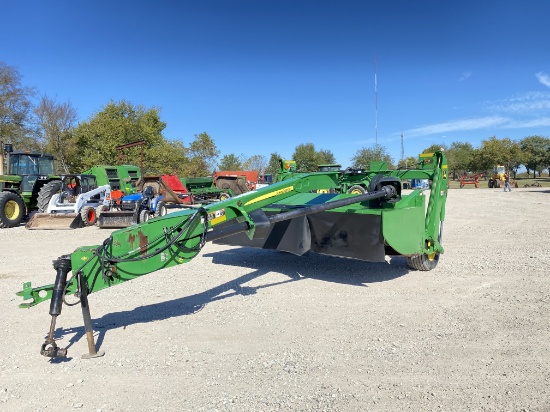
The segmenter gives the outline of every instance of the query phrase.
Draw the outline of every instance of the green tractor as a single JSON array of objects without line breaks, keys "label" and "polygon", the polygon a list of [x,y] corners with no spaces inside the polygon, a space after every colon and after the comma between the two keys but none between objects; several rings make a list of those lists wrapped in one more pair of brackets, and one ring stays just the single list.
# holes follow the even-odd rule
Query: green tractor
[{"label": "green tractor", "polygon": [[54,175],[54,155],[27,151],[13,151],[12,145],[0,142],[0,228],[10,228],[18,226],[30,211],[38,208],[38,195],[43,186],[53,181],[59,181],[61,177]]}]

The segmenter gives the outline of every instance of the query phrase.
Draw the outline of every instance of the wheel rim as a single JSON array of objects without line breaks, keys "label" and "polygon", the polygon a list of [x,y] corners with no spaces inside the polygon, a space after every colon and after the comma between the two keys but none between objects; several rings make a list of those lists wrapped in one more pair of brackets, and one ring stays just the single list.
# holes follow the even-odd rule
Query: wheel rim
[{"label": "wheel rim", "polygon": [[89,222],[95,222],[96,217],[96,213],[94,209],[89,209],[87,213],[87,218]]},{"label": "wheel rim", "polygon": [[[434,251],[434,252],[427,254],[428,259],[429,261],[433,261],[435,258],[437,254],[438,253]],[[431,247],[431,242],[428,242],[428,248]]]},{"label": "wheel rim", "polygon": [[10,220],[14,220],[20,215],[21,211],[19,205],[16,201],[12,200],[8,200],[5,205],[4,209],[4,213],[6,217]]},{"label": "wheel rim", "polygon": [[355,189],[353,190],[349,193],[356,195],[362,194],[362,193],[359,189]]}]

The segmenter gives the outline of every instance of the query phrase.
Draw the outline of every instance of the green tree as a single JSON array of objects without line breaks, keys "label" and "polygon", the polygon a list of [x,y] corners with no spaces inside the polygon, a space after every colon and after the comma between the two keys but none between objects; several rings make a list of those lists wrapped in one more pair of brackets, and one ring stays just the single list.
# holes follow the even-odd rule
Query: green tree
[{"label": "green tree", "polygon": [[252,170],[257,171],[261,174],[263,174],[268,164],[268,161],[266,157],[262,155],[254,155],[246,159],[246,160],[243,164],[243,168],[246,170]]},{"label": "green tree", "polygon": [[271,153],[269,161],[265,169],[264,173],[266,174],[270,174],[274,177],[273,178],[274,183],[279,170],[279,159],[281,159],[280,153],[274,152],[272,153]]},{"label": "green tree", "polygon": [[353,167],[356,168],[370,169],[370,163],[376,161],[381,161],[386,162],[388,168],[394,168],[393,160],[391,156],[387,153],[387,149],[383,146],[378,144],[374,144],[371,148],[360,148],[352,158]]},{"label": "green tree", "polygon": [[297,172],[310,172],[317,171],[320,164],[324,164],[335,163],[335,159],[333,154],[330,150],[322,149],[317,151],[313,143],[307,143],[305,144],[301,144],[296,147],[294,152],[292,158],[296,163]]},{"label": "green tree", "polygon": [[294,152],[292,158],[296,163],[297,172],[310,172],[318,170],[318,159],[314,144],[310,143],[301,144],[296,147]]},{"label": "green tree", "polygon": [[520,147],[525,152],[524,165],[528,170],[533,170],[535,178],[538,170],[540,178],[542,170],[543,170],[550,165],[550,139],[540,136],[530,136],[520,140]]},{"label": "green tree", "polygon": [[240,160],[235,154],[231,153],[232,154],[225,155],[222,157],[220,162],[218,165],[218,169],[222,171],[240,170],[244,169]]},{"label": "green tree", "polygon": [[33,110],[37,118],[39,126],[38,131],[42,140],[42,144],[44,151],[55,155],[57,162],[58,168],[61,173],[68,173],[72,170],[71,160],[77,157],[77,148],[72,131],[77,119],[77,111],[72,106],[70,102],[58,103],[53,99],[43,96],[38,106]]},{"label": "green tree", "polygon": [[449,171],[453,179],[465,172],[470,171],[474,157],[475,150],[471,143],[467,142],[452,142],[450,148],[445,153],[447,157]]},{"label": "green tree", "polygon": [[161,133],[167,125],[160,120],[158,109],[135,106],[124,100],[117,103],[112,101],[88,121],[80,123],[74,130],[74,134],[78,149],[78,155],[73,164],[76,170],[84,170],[95,165],[104,164],[115,164],[118,160],[117,146],[143,140],[145,141],[145,147],[130,148],[124,152],[126,163],[140,165],[142,149],[145,153],[143,167],[145,172],[158,169],[158,164],[152,164],[151,157],[151,150],[156,147],[167,143]]},{"label": "green tree", "polygon": [[22,86],[21,81],[22,77],[16,68],[0,61],[0,140],[6,143],[12,143],[15,150],[39,150],[39,145],[32,126],[32,105],[31,100],[35,94],[35,89],[30,87]]},{"label": "green tree", "polygon": [[147,169],[146,171],[152,174],[175,174],[183,177],[185,171],[189,164],[189,160],[187,157],[187,150],[181,141],[177,140],[167,140],[161,142],[158,144],[149,148],[146,153],[147,163]]},{"label": "green tree", "polygon": [[520,167],[526,163],[526,156],[527,156],[526,152],[522,150],[520,143],[514,140],[513,143],[510,147],[510,154],[511,152],[509,168],[513,173],[516,179],[517,172]]},{"label": "green tree", "polygon": [[324,149],[320,149],[317,154],[318,158],[318,164],[335,164],[336,162],[334,154],[329,150]]},{"label": "green tree", "polygon": [[189,162],[186,167],[185,174],[186,177],[200,177],[209,176],[215,171],[216,160],[219,156],[219,152],[213,140],[206,132],[195,135],[195,139],[190,145],[188,152]]},{"label": "green tree", "polygon": [[475,170],[487,172],[493,170],[496,165],[503,165],[507,171],[517,171],[517,169],[523,160],[523,154],[518,143],[509,138],[505,138],[499,139],[494,136],[481,142],[481,146],[475,150],[473,158],[472,166]]},{"label": "green tree", "polygon": [[443,151],[447,152],[448,148],[446,144],[444,143],[435,143],[428,147],[429,148],[424,149],[422,153],[432,153],[438,151]]},{"label": "green tree", "polygon": [[399,160],[397,167],[399,169],[406,169],[415,168],[418,163],[418,159],[415,157],[410,156],[412,157],[407,157],[403,159]]}]

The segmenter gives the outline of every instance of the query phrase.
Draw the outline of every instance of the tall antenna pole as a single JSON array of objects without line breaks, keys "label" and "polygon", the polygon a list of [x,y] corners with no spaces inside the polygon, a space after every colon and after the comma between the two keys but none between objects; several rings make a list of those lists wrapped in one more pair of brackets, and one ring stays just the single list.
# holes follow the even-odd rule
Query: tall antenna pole
[{"label": "tall antenna pole", "polygon": [[401,160],[405,159],[404,158],[404,146],[403,137],[404,135],[402,129],[401,131]]},{"label": "tall antenna pole", "polygon": [[375,142],[377,146],[378,144],[378,119],[377,98],[377,81],[376,60],[376,54],[374,54],[374,81],[375,101]]}]

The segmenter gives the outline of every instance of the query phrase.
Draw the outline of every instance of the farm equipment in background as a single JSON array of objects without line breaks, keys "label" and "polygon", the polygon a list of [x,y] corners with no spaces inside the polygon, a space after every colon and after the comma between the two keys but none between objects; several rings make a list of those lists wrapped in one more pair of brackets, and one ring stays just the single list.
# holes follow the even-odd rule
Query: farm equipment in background
[{"label": "farm equipment in background", "polygon": [[98,221],[97,225],[101,228],[122,228],[146,222],[151,218],[166,215],[167,211],[164,195],[166,192],[166,186],[160,176],[143,176],[136,182],[138,192],[118,198],[112,199],[106,204],[100,206],[98,210]]},{"label": "farm equipment in background", "polygon": [[261,174],[256,185],[256,189],[266,187],[273,183],[273,174]]},{"label": "farm equipment in background", "polygon": [[54,174],[54,155],[25,151],[13,151],[12,145],[0,142],[0,228],[10,228],[19,226],[27,214],[38,207],[38,194],[42,187],[52,181],[60,182],[60,177]]},{"label": "farm equipment in background", "polygon": [[86,226],[91,226],[95,224],[97,219],[96,209],[101,205],[110,194],[111,190],[109,185],[97,187],[96,177],[92,175],[76,175],[63,175],[61,181],[61,191],[52,195],[49,201],[45,212],[40,212],[34,213],[26,225],[26,229],[73,229]]},{"label": "farm equipment in background", "polygon": [[479,187],[479,179],[485,176],[483,175],[485,174],[481,173],[470,175],[464,173],[459,179],[459,187],[462,188],[467,185],[474,185],[476,189],[477,188]]},{"label": "farm equipment in background", "polygon": [[141,172],[139,167],[134,165],[125,165],[109,166],[102,165],[98,166],[95,166],[83,172],[82,174],[95,175],[98,186],[109,185],[113,191],[120,191],[127,195],[137,192],[137,183],[141,176]]},{"label": "farm equipment in background", "polygon": [[50,179],[42,185],[36,196],[36,207],[38,211],[25,226],[29,229],[71,229],[95,224],[103,207],[111,203],[116,204],[123,196],[134,194],[137,190],[136,185],[141,176],[139,167],[132,165],[107,166],[103,165],[93,167],[78,175],[66,175],[62,178]]},{"label": "farm equipment in background", "polygon": [[493,168],[492,174],[488,177],[488,188],[500,188],[504,186],[506,174],[510,175],[509,176],[511,186],[517,188],[518,186],[517,182],[512,179],[511,176],[504,166],[498,165]]},{"label": "farm equipment in background", "polygon": [[[22,290],[16,294],[26,301],[19,306],[25,308],[50,300],[51,321],[48,334],[41,348],[41,354],[48,357],[65,357],[68,349],[58,347],[54,338],[57,320],[68,295],[75,295],[81,306],[89,352],[84,357],[90,359],[104,354],[96,350],[88,299],[89,294],[139,277],[152,272],[188,262],[197,256],[207,241],[280,250],[302,255],[309,251],[336,256],[384,263],[386,256],[403,256],[412,269],[427,271],[435,268],[443,251],[442,238],[448,184],[447,177],[447,162],[443,152],[430,154],[421,154],[416,170],[388,170],[366,171],[370,182],[365,194],[344,193],[340,184],[340,172],[288,173],[283,180],[264,188],[194,209],[185,209],[159,217],[138,225],[115,231],[100,245],[81,246],[71,254],[59,257],[53,265],[57,275],[53,284],[33,288],[30,282],[25,283]],[[413,190],[406,194],[401,191],[402,179],[429,179],[432,183],[431,191]],[[341,193],[319,194],[316,190],[330,187]]]},{"label": "farm equipment in background", "polygon": [[162,180],[166,187],[166,197],[165,202],[182,205],[191,205],[195,204],[194,198],[191,192],[187,190],[187,189],[177,175],[174,174],[170,175],[161,175]]},{"label": "farm equipment in background", "polygon": [[499,165],[498,165],[493,169],[491,176],[489,176],[488,181],[488,187],[491,188],[500,188],[503,184],[504,186],[505,174],[506,176],[505,166]]},{"label": "farm equipment in background", "polygon": [[231,188],[227,189],[222,189],[215,186],[213,177],[202,177],[198,178],[178,178],[185,187],[193,196],[194,202],[198,204],[205,204],[218,201],[222,201],[234,196],[235,194]]},{"label": "farm equipment in background", "polygon": [[249,191],[256,190],[256,186],[259,178],[259,173],[256,171],[218,171],[213,174],[213,179],[215,187],[224,190],[231,190],[235,196]]},{"label": "farm equipment in background", "polygon": [[[386,162],[376,162],[370,162],[369,169],[355,168],[349,167],[342,171],[340,164],[323,164],[318,166],[318,172],[332,172],[336,173],[338,181],[338,186],[334,188],[317,189],[317,193],[336,193],[363,194],[367,192],[372,178],[379,171],[387,170]],[[282,181],[297,174],[296,169],[296,162],[292,160],[285,160],[279,159],[279,171],[277,175],[277,181]],[[413,181],[416,179],[408,179]]]}]

